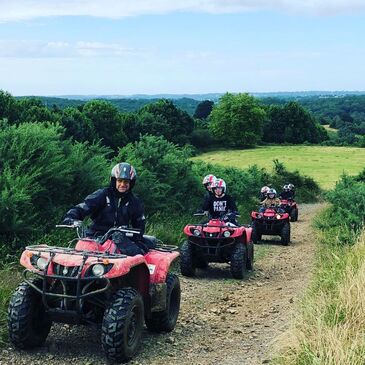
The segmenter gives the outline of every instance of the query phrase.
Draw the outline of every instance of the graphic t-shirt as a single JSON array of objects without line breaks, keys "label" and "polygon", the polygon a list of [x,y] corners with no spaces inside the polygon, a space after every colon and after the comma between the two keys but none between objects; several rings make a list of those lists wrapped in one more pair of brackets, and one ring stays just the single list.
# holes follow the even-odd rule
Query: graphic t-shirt
[{"label": "graphic t-shirt", "polygon": [[223,197],[216,197],[215,195],[211,195],[204,203],[204,205],[203,210],[204,210],[208,211],[211,217],[214,218],[218,218],[229,212],[233,212],[237,211],[237,208],[235,203],[232,197],[228,195],[224,195]]}]

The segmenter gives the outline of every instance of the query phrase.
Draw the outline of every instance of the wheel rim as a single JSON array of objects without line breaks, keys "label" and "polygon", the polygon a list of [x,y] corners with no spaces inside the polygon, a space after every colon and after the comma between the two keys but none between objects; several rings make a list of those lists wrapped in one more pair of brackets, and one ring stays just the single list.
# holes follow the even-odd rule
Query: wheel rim
[{"label": "wheel rim", "polygon": [[179,297],[179,290],[176,288],[174,288],[171,294],[169,306],[169,321],[175,321],[178,315],[179,311],[180,298]]}]

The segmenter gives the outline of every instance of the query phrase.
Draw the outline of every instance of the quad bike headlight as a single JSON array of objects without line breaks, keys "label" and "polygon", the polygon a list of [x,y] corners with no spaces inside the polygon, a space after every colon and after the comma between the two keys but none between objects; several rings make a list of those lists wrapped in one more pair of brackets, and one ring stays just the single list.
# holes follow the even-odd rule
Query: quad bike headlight
[{"label": "quad bike headlight", "polygon": [[279,215],[278,213],[276,216],[277,219],[280,219],[281,217],[280,213]]},{"label": "quad bike headlight", "polygon": [[94,276],[101,277],[103,274],[104,276],[105,270],[105,266],[101,264],[95,264],[92,268],[92,272]]},{"label": "quad bike headlight", "polygon": [[46,258],[40,257],[39,257],[36,262],[36,266],[41,270],[43,271],[47,267],[48,261]]},{"label": "quad bike headlight", "polygon": [[194,229],[193,234],[195,236],[200,236],[201,233],[200,230],[196,229]]},{"label": "quad bike headlight", "polygon": [[230,237],[231,233],[231,232],[227,230],[223,232],[223,236],[227,238]]}]

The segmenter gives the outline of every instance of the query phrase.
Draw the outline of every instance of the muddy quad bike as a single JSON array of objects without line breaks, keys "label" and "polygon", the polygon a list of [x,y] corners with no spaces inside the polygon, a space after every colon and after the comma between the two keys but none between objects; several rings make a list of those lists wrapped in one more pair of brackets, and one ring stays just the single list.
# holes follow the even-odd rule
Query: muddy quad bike
[{"label": "muddy quad bike", "polygon": [[252,239],[255,244],[262,240],[262,235],[277,235],[281,237],[281,243],[284,245],[288,245],[290,241],[290,229],[289,214],[284,211],[279,207],[270,207],[263,212],[259,212],[253,211],[251,214],[252,223],[251,221],[252,231]]},{"label": "muddy quad bike", "polygon": [[295,200],[291,199],[286,200],[282,199],[281,201],[280,199],[280,206],[283,210],[289,214],[291,223],[292,222],[294,222],[298,220],[298,206]]},{"label": "muddy quad bike", "polygon": [[[8,324],[10,341],[18,348],[29,349],[41,345],[45,342],[53,321],[72,324],[101,325],[101,344],[108,361],[115,362],[127,361],[135,355],[140,344],[144,321],[149,330],[156,332],[170,331],[174,329],[179,314],[180,302],[180,284],[177,276],[169,272],[170,265],[179,255],[176,247],[159,244],[144,255],[128,256],[121,253],[111,237],[116,231],[132,239],[142,234],[137,230],[118,227],[110,229],[101,239],[82,238],[78,227],[78,238],[75,248],[56,247],[45,245],[28,246],[22,254],[20,262],[25,268],[23,275],[25,280],[20,284],[11,297],[8,310]],[[151,236],[143,236],[144,240],[159,241]]]},{"label": "muddy quad bike", "polygon": [[[182,245],[180,251],[180,266],[182,275],[192,277],[195,275],[196,268],[206,268],[210,262],[225,263],[229,263],[232,276],[237,279],[242,279],[247,270],[253,270],[254,248],[251,238],[251,228],[246,226],[239,226],[230,222],[225,215],[218,219],[211,219],[206,223],[186,225],[184,229],[187,239]],[[205,215],[199,213],[194,216]]]}]

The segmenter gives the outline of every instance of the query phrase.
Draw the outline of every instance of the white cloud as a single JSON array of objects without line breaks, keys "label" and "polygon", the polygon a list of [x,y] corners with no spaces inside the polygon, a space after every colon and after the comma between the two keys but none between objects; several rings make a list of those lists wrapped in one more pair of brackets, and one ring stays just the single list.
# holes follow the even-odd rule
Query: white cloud
[{"label": "white cloud", "polygon": [[0,58],[7,58],[11,57],[16,58],[63,58],[86,57],[109,57],[136,56],[142,56],[146,53],[141,50],[128,48],[116,43],[86,42],[80,41],[75,43],[61,42],[53,42],[21,40],[0,40]]},{"label": "white cloud", "polygon": [[321,15],[330,15],[356,13],[365,10],[365,2],[361,0],[173,0],[58,0],[0,0],[0,22],[16,21],[43,17],[62,16],[87,16],[109,18],[119,18],[150,14],[166,14],[174,12],[198,12],[218,14],[223,13],[232,13],[252,11],[264,11],[271,10],[289,13],[293,13]]}]

